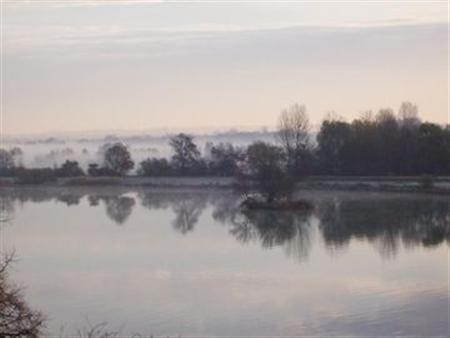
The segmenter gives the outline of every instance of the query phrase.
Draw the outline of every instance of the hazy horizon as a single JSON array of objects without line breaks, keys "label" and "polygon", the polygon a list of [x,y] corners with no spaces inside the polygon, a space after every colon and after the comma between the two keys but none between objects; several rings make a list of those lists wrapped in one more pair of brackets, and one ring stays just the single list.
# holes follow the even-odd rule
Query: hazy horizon
[{"label": "hazy horizon", "polygon": [[279,111],[296,102],[306,104],[312,124],[318,125],[328,111],[335,111],[350,121],[364,111],[390,107],[396,111],[402,101],[409,100],[417,104],[422,119],[444,124],[448,122],[448,23],[446,2],[344,3],[236,3],[210,2],[205,3],[108,1],[65,1],[31,2],[8,1],[3,4],[3,135],[69,132],[172,130],[261,126],[275,126]]}]

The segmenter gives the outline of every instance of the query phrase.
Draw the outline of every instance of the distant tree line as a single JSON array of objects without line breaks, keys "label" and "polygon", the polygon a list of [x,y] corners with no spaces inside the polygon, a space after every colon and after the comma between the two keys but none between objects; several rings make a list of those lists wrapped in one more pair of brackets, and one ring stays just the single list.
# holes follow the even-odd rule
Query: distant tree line
[{"label": "distant tree line", "polygon": [[93,163],[89,164],[89,167],[86,172],[82,169],[77,161],[67,160],[59,166],[43,168],[26,168],[22,165],[17,164],[15,153],[19,153],[15,149],[8,151],[4,149],[0,149],[0,176],[16,177],[17,183],[28,184],[34,184],[54,181],[58,178],[77,177],[89,175],[90,176],[122,176],[127,174],[134,166],[130,153],[126,145],[119,143],[103,145],[99,151],[101,159],[101,164]]},{"label": "distant tree line", "polygon": [[448,175],[450,171],[450,127],[427,122],[421,122],[418,116],[417,107],[410,103],[406,102],[401,105],[397,117],[391,109],[382,109],[374,116],[368,113],[350,123],[338,118],[332,118],[324,120],[317,136],[317,147],[315,151],[315,173],[321,174],[338,175],[420,175],[428,174],[433,175]]},{"label": "distant tree line", "polygon": [[[377,113],[367,112],[351,122],[347,122],[332,112],[324,119],[316,136],[313,137],[305,106],[296,104],[281,112],[278,123],[277,139],[272,143],[258,141],[246,147],[240,147],[229,143],[207,144],[203,156],[194,141],[194,137],[183,133],[173,136],[169,142],[173,155],[169,158],[151,157],[139,163],[136,173],[142,176],[241,176],[252,175],[271,191],[271,185],[288,187],[292,184],[284,179],[288,176],[294,180],[310,175],[357,175],[361,176],[386,175],[450,175],[450,127],[433,123],[423,122],[419,119],[417,106],[409,102],[403,102],[396,114],[392,109],[380,109]],[[128,148],[122,143],[118,142],[100,147],[100,163],[91,163],[85,172],[77,162],[68,160],[58,167],[51,168],[29,169],[23,167],[18,160],[23,154],[21,148],[14,148],[10,150],[0,149],[0,176],[13,176],[23,183],[55,179],[59,177],[90,176],[124,176],[136,167]]]},{"label": "distant tree line", "polygon": [[257,167],[273,170],[283,168],[293,177],[297,179],[310,175],[342,175],[379,176],[394,175],[401,176],[424,175],[450,175],[450,127],[427,122],[423,122],[419,119],[417,106],[409,102],[403,102],[396,115],[392,109],[381,109],[375,114],[369,111],[364,113],[358,118],[349,123],[334,113],[330,113],[322,122],[316,137],[313,137],[305,106],[296,104],[281,112],[278,123],[277,138],[273,144],[258,141],[244,148],[225,143],[210,145],[202,158],[192,136],[181,134],[173,137],[170,142],[174,154],[171,159],[161,158],[150,158],[140,163],[138,173],[145,176],[201,176],[205,175],[226,176],[233,176],[243,171],[255,171]]}]

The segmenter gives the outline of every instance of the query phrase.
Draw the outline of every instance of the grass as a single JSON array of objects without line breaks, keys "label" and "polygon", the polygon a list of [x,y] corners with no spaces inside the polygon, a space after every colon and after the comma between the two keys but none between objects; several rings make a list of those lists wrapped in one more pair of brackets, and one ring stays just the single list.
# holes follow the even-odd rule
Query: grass
[{"label": "grass", "polygon": [[123,180],[119,177],[94,177],[87,176],[83,177],[79,177],[71,178],[64,180],[63,184],[65,185],[74,186],[96,186],[115,185],[119,185],[122,181]]}]

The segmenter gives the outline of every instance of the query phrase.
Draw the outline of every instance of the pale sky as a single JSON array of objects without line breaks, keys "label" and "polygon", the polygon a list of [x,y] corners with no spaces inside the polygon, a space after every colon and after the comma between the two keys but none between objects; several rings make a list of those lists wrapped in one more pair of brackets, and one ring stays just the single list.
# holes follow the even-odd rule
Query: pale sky
[{"label": "pale sky", "polygon": [[350,120],[364,110],[391,107],[397,109],[402,101],[409,100],[418,104],[422,119],[447,123],[448,76],[448,1],[369,1],[277,2],[248,1],[244,2],[216,1],[201,2],[122,0],[14,0],[3,2],[3,134],[41,133],[54,131],[137,130],[169,128],[274,126],[281,109],[295,102],[306,104],[312,123],[319,123],[327,111],[335,111]]}]

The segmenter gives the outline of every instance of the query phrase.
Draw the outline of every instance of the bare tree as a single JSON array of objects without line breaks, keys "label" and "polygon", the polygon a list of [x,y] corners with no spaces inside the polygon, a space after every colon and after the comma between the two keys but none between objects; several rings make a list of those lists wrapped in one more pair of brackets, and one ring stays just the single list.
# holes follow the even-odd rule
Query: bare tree
[{"label": "bare tree", "polygon": [[307,114],[305,105],[294,104],[281,112],[278,123],[278,139],[287,157],[288,167],[290,170],[297,171],[299,168],[302,156],[310,147],[310,134],[309,136],[310,126],[309,119]]},{"label": "bare tree", "polygon": [[294,104],[281,112],[278,123],[278,137],[282,145],[287,151],[291,151],[308,146],[309,142],[309,132],[310,128],[309,119],[307,115],[305,105]]},{"label": "bare tree", "polygon": [[7,271],[10,264],[14,262],[14,252],[10,253],[0,254],[0,337],[38,337],[43,327],[45,318],[41,313],[31,309],[25,301],[21,289],[8,281],[8,276]]},{"label": "bare tree", "polygon": [[398,112],[398,117],[402,125],[407,127],[412,126],[418,125],[420,122],[418,114],[418,109],[417,105],[412,103],[413,102],[406,101],[401,103],[401,105]]},{"label": "bare tree", "polygon": [[374,114],[372,110],[368,110],[360,112],[359,116],[359,120],[364,124],[368,124],[372,123],[375,119],[375,118]]},{"label": "bare tree", "polygon": [[345,118],[341,115],[335,111],[328,111],[325,115],[323,119],[323,121],[336,122],[345,122]]}]

